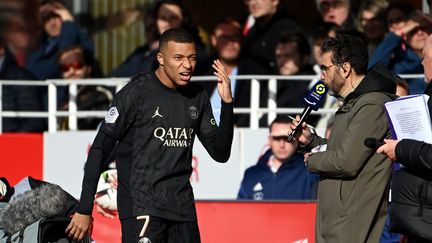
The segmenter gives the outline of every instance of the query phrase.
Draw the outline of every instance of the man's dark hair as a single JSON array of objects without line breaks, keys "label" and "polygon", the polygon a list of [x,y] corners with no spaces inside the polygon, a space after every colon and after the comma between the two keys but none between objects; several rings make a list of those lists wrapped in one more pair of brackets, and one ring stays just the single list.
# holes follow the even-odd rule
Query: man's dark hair
[{"label": "man's dark hair", "polygon": [[159,47],[161,51],[166,46],[169,41],[173,41],[177,43],[194,43],[194,39],[192,35],[186,30],[182,28],[174,28],[167,30],[162,34],[160,39],[159,42]]},{"label": "man's dark hair", "polygon": [[286,116],[277,116],[271,123],[269,127],[269,132],[271,133],[272,128],[275,123],[289,124],[292,123],[292,119],[288,116],[284,115]]},{"label": "man's dark hair", "polygon": [[299,33],[286,32],[282,32],[279,37],[278,44],[282,44],[295,43],[297,44],[297,52],[299,52],[301,56],[311,55],[310,54],[311,52],[309,43],[305,36]]},{"label": "man's dark hair", "polygon": [[[395,9],[399,10],[405,14],[407,18],[408,16],[411,12],[415,10],[415,7],[408,1],[391,1],[391,2],[386,9],[385,17],[386,15],[386,18],[388,14],[391,10]],[[401,21],[404,21],[408,19],[406,18]]]},{"label": "man's dark hair", "polygon": [[331,22],[325,22],[321,21],[316,25],[315,25],[313,31],[312,29],[311,37],[312,35],[312,40],[317,41],[321,41],[327,38],[328,38],[330,32],[332,31],[337,32],[337,31],[339,28],[340,27],[336,24]]},{"label": "man's dark hair", "polygon": [[350,63],[356,74],[361,75],[365,74],[367,70],[368,60],[368,53],[366,45],[364,41],[357,37],[349,35],[338,35],[333,38],[329,38],[325,39],[323,44],[321,48],[321,52],[323,53],[332,52],[332,63],[337,65],[341,65],[346,62]]}]

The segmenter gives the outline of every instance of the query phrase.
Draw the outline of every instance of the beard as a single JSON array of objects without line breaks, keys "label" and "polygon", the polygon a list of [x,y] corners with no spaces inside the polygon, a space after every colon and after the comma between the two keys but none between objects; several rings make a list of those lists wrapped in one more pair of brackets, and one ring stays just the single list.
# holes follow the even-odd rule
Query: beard
[{"label": "beard", "polygon": [[335,73],[335,75],[331,78],[331,82],[327,83],[327,84],[329,87],[329,95],[336,97],[340,96],[343,85],[344,87],[345,81],[342,76],[341,76],[339,71]]}]

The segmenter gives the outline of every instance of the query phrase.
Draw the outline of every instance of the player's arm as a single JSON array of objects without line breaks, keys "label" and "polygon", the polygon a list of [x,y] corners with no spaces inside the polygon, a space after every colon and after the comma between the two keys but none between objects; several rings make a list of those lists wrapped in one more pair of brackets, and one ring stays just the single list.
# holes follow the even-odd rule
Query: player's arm
[{"label": "player's arm", "polygon": [[135,96],[133,86],[127,85],[117,94],[96,136],[88,155],[87,161],[85,167],[83,183],[79,207],[77,212],[73,217],[66,231],[71,238],[81,240],[87,231],[91,222],[91,216],[93,208],[94,197],[96,192],[98,180],[103,168],[103,163],[108,157],[116,142],[121,140],[124,135],[135,119],[135,101],[137,100]]},{"label": "player's arm", "polygon": [[82,189],[80,200],[80,204],[78,209],[78,213],[90,215],[92,211],[95,192],[96,192],[99,177],[102,171],[103,163],[108,157],[116,142],[116,139],[107,134],[101,129],[97,134],[95,139],[89,152],[87,161],[85,165],[85,171],[83,180]]},{"label": "player's arm", "polygon": [[217,126],[213,116],[210,101],[206,95],[204,99],[205,105],[205,112],[202,120],[198,137],[212,158],[219,162],[225,162],[229,159],[230,155],[233,136],[234,125],[233,114],[233,102],[231,90],[231,81],[220,61],[216,60],[213,65],[218,81],[217,88],[222,101],[222,103],[219,128]]},{"label": "player's arm", "polygon": [[108,135],[103,131],[99,130],[90,150],[86,164],[79,207],[66,230],[70,238],[81,240],[89,228],[91,221],[91,217],[93,206],[94,197],[97,187],[98,180],[103,166],[102,162],[106,160],[115,144],[116,140]]}]

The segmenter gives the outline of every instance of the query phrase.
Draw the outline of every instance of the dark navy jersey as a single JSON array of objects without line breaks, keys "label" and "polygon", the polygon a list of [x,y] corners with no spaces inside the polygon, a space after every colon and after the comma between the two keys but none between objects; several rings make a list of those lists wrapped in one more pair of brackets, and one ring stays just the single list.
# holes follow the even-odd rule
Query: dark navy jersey
[{"label": "dark navy jersey", "polygon": [[[192,149],[196,135],[214,160],[221,162],[226,162],[230,155],[233,133],[233,109],[232,104],[222,104],[221,121],[219,128],[215,122],[208,96],[199,85],[191,83],[183,87],[172,89],[165,86],[153,72],[138,76],[126,85],[116,96],[97,135],[94,144],[102,135],[113,141],[118,141],[117,155],[116,159],[118,174],[118,210],[121,218],[143,215],[151,215],[163,218],[182,221],[196,220],[193,191],[189,180],[192,172]],[[90,213],[97,180],[94,176],[100,173],[101,162],[115,143],[98,143],[104,152],[99,156],[89,156],[86,167],[79,213]],[[93,144],[92,149],[98,146]]]}]

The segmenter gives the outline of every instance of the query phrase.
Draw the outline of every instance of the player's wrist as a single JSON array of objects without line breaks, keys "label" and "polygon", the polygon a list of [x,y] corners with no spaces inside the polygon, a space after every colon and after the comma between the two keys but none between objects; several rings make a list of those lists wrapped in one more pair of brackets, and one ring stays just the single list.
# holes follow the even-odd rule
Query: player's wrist
[{"label": "player's wrist", "polygon": [[233,102],[233,98],[232,97],[230,98],[223,99],[224,104],[225,103],[229,103],[228,104]]}]

